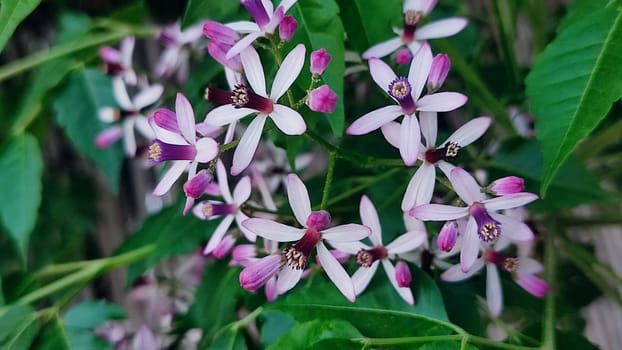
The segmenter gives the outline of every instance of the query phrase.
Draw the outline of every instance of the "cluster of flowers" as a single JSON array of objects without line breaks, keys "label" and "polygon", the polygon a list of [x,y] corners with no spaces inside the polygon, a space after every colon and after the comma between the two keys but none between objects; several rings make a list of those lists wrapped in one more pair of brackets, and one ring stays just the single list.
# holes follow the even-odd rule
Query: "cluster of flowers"
[{"label": "cluster of flowers", "polygon": [[[517,216],[517,209],[537,199],[535,194],[525,192],[522,178],[505,177],[483,187],[465,170],[450,163],[462,149],[481,137],[492,123],[489,117],[474,118],[437,145],[437,113],[455,110],[467,103],[467,97],[457,92],[439,92],[449,72],[451,59],[445,54],[434,55],[426,40],[456,34],[468,24],[464,18],[452,18],[421,25],[436,4],[435,0],[405,0],[403,11],[404,28],[396,31],[398,37],[376,45],[364,52],[372,79],[396,103],[370,112],[355,120],[346,130],[347,135],[364,135],[379,129],[389,143],[398,149],[405,166],[417,168],[408,185],[401,204],[407,231],[388,244],[383,243],[380,220],[372,201],[365,195],[360,200],[361,224],[344,224],[331,227],[331,215],[325,210],[313,211],[305,184],[296,174],[289,174],[284,177],[288,199],[298,226],[284,225],[274,213],[250,218],[245,211],[254,183],[261,196],[261,206],[273,213],[277,208],[270,194],[279,188],[278,180],[268,179],[255,155],[268,117],[285,135],[303,135],[308,127],[298,110],[304,103],[313,111],[331,113],[338,97],[327,85],[317,87],[331,57],[324,49],[311,52],[309,68],[313,78],[305,96],[298,102],[288,93],[289,106],[279,102],[298,78],[305,64],[307,48],[299,43],[280,61],[280,49],[295,36],[298,23],[287,12],[296,0],[283,0],[275,9],[270,1],[240,0],[255,20],[224,24],[208,21],[182,32],[178,26],[164,30],[159,38],[167,47],[155,72],[162,76],[175,74],[178,80],[187,76],[189,51],[197,49],[201,31],[208,39],[207,52],[224,67],[229,85],[228,91],[209,84],[204,99],[218,106],[207,113],[202,122],[196,123],[192,105],[183,94],[177,93],[174,112],[165,108],[145,113],[162,95],[162,85],[149,85],[144,78],[138,78],[131,65],[132,38],[126,39],[119,50],[107,47],[101,51],[107,70],[114,75],[115,95],[123,111],[104,109],[99,115],[106,121],[123,121],[99,135],[97,145],[106,146],[123,136],[129,156],[135,154],[134,127],[149,141],[148,158],[155,163],[172,162],[154,191],[155,196],[166,194],[184,173],[189,174],[183,188],[187,199],[183,214],[191,212],[201,220],[221,219],[204,249],[203,254],[221,258],[231,253],[231,264],[244,266],[239,281],[246,290],[255,291],[265,286],[267,300],[273,300],[294,287],[309,270],[309,260],[315,250],[317,262],[342,294],[351,302],[364,291],[380,264],[398,293],[408,304],[414,304],[408,261],[416,261],[423,250],[434,251],[440,266],[448,266],[443,261],[459,254],[459,264],[448,268],[441,276],[443,280],[456,281],[470,277],[486,266],[488,306],[494,317],[501,313],[502,297],[498,267],[511,274],[518,284],[533,295],[540,297],[547,293],[547,283],[538,277],[543,267],[529,256],[535,234]],[[464,206],[432,204],[437,166],[448,179]],[[279,66],[268,94],[263,65],[253,43],[261,38],[270,42]],[[231,193],[225,164],[219,157],[221,152],[219,141],[230,146],[237,143],[230,170],[232,176],[242,175]],[[445,221],[432,248],[423,221]],[[410,64],[407,76],[399,76],[381,58],[394,53],[397,64]],[[238,120],[252,118],[239,140],[234,142]],[[352,255],[359,267],[351,277],[342,264]],[[129,99],[127,86],[138,86],[140,91]],[[206,196],[221,197],[224,201],[200,200]],[[241,235],[250,243],[235,245]],[[264,240],[261,247],[256,244],[257,235]],[[360,241],[369,238],[371,246]],[[238,229],[230,229],[234,220]]]}]

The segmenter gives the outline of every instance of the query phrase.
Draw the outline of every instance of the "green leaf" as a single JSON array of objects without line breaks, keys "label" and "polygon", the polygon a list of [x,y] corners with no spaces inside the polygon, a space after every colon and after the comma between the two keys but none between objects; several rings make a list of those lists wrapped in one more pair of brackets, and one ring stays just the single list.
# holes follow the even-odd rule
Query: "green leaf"
[{"label": "green leaf", "polygon": [[[273,344],[266,350],[286,349],[284,348],[297,349],[312,349],[319,348],[320,342],[335,348],[335,341],[340,340],[348,340],[354,338],[361,338],[362,336],[358,330],[349,323],[341,320],[314,320],[296,325],[288,332],[283,335]],[[339,346],[338,349],[344,349],[344,346]],[[360,349],[360,343],[356,348]],[[344,343],[339,345],[345,345]]]},{"label": "green leaf", "polygon": [[0,149],[0,198],[4,199],[0,203],[0,216],[5,227],[21,253],[24,257],[31,232],[35,225],[39,206],[41,201],[43,163],[40,150],[36,139],[31,134],[23,134],[10,138]]},{"label": "green leaf", "polygon": [[[300,42],[305,43],[309,54],[313,50],[325,48],[331,56],[331,62],[322,76],[323,80],[339,97],[334,112],[326,116],[333,132],[338,137],[342,137],[345,123],[343,95],[345,63],[344,31],[339,14],[339,9],[334,0],[299,0],[290,10],[290,14],[294,16],[300,25],[292,42]],[[303,70],[303,74],[309,74],[307,70]]]},{"label": "green leaf", "polygon": [[227,0],[223,1],[213,0],[208,1],[202,0],[189,0],[186,6],[186,9],[182,21],[182,30],[197,23],[202,20],[209,19],[221,22],[228,20],[237,13],[241,6],[238,1],[231,1]]},{"label": "green leaf", "polygon": [[118,189],[121,169],[124,156],[122,146],[118,143],[106,149],[101,149],[96,146],[94,141],[97,134],[108,127],[98,120],[98,111],[101,107],[117,105],[112,95],[112,83],[109,77],[94,69],[81,69],[73,72],[69,77],[67,84],[60,93],[53,106],[58,124],[62,126],[70,140],[79,151],[84,154],[100,168],[106,176],[111,189],[116,192]]},{"label": "green leaf", "polygon": [[246,350],[247,348],[244,338],[244,335],[236,328],[231,328],[226,331],[225,334],[219,334],[216,338],[213,344],[208,347],[209,350]]},{"label": "green leaf", "polygon": [[20,22],[36,8],[39,4],[41,0],[4,0],[0,2],[0,52],[3,50],[7,42]]},{"label": "green leaf", "polygon": [[537,138],[542,142],[544,165],[541,193],[545,194],[555,175],[579,142],[591,132],[607,114],[613,102],[622,96],[622,81],[619,77],[618,71],[619,63],[622,59],[622,14],[618,0],[591,13],[583,13],[582,18],[573,21],[566,26],[538,58],[526,81],[527,87],[527,95],[532,99],[532,113],[537,116],[536,126]]},{"label": "green leaf", "polygon": [[[580,204],[598,200],[605,200],[611,197],[601,188],[597,180],[586,170],[584,166],[573,158],[568,158],[560,168],[559,172],[552,181],[547,197],[530,204],[530,208],[535,211],[546,212],[556,211],[560,209],[573,207]],[[537,140],[510,139],[503,143],[492,161],[492,167],[503,171],[502,175],[516,175],[524,178],[527,191],[536,192],[540,185],[542,170],[542,156]]]},{"label": "green leaf", "polygon": [[30,306],[21,304],[11,305],[8,309],[0,309],[0,349],[15,350],[29,349],[38,331],[39,327],[37,323],[37,317],[34,311]]},{"label": "green leaf", "polygon": [[89,349],[93,350],[106,349],[112,349],[112,345],[93,333],[93,329],[110,320],[126,319],[125,311],[120,306],[103,301],[85,301],[74,306],[66,312],[63,318],[63,323],[71,349]]},{"label": "green leaf", "polygon": [[339,0],[339,6],[341,11],[341,15],[347,34],[348,41],[350,42],[356,51],[360,52],[364,51],[373,45],[396,36],[391,29],[394,25],[403,26],[400,22],[402,18],[402,1],[398,0],[372,1],[366,0]]},{"label": "green leaf", "polygon": [[[87,349],[83,347],[81,348],[71,346],[66,332],[59,318],[56,316],[49,321],[43,327],[32,346],[33,349],[42,350],[61,350],[84,349]],[[90,350],[96,350],[93,348],[87,348]]]}]

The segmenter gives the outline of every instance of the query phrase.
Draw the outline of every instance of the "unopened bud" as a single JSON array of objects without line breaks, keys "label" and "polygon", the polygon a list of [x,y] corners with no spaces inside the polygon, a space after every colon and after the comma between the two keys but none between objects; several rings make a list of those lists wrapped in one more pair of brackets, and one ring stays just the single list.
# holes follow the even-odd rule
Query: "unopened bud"
[{"label": "unopened bud", "polygon": [[525,186],[522,178],[514,176],[508,176],[496,180],[491,184],[489,185],[488,189],[492,194],[500,196],[518,193],[523,191]]},{"label": "unopened bud", "polygon": [[286,42],[290,41],[293,37],[298,27],[298,23],[294,17],[289,15],[285,16],[279,25],[279,36],[282,41]]},{"label": "unopened bud", "polygon": [[331,59],[330,54],[323,48],[312,52],[310,56],[310,70],[313,75],[319,75],[323,74]]},{"label": "unopened bud", "polygon": [[428,77],[427,85],[428,93],[431,93],[437,91],[441,87],[445,80],[448,74],[451,64],[449,57],[445,54],[438,54],[433,59]]},{"label": "unopened bud", "polygon": [[336,93],[327,85],[323,85],[309,92],[308,97],[306,103],[311,110],[318,112],[327,113],[331,113],[334,111],[337,101],[338,97]]},{"label": "unopened bud", "polygon": [[239,276],[239,280],[242,287],[247,290],[254,292],[262,286],[273,276],[278,272],[281,265],[281,254],[273,254],[260,259],[250,265],[242,270]]},{"label": "unopened bud", "polygon": [[408,266],[405,262],[400,261],[396,264],[395,269],[395,276],[399,287],[409,287],[411,283],[412,278],[410,270]]},{"label": "unopened bud", "polygon": [[409,49],[401,49],[396,52],[395,58],[396,62],[396,63],[402,65],[406,65],[410,63],[412,59],[412,54]]},{"label": "unopened bud", "polygon": [[456,221],[448,221],[443,225],[437,238],[437,244],[440,249],[445,252],[448,252],[452,250],[457,240],[458,234],[458,229]]}]

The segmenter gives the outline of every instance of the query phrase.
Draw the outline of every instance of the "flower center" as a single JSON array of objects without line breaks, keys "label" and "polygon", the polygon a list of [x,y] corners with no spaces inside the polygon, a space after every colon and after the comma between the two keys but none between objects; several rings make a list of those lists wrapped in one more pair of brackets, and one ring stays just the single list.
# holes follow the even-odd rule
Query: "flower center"
[{"label": "flower center", "polygon": [[457,144],[452,142],[448,142],[444,147],[435,149],[430,149],[425,152],[425,160],[430,163],[434,164],[441,160],[452,160],[458,158],[461,147]]},{"label": "flower center", "polygon": [[311,228],[308,228],[302,238],[298,242],[291,246],[284,249],[282,254],[287,264],[294,269],[301,270],[305,268],[307,264],[309,255],[311,251],[317,244],[320,240],[321,236],[319,232]]},{"label": "flower center", "polygon": [[487,211],[484,205],[475,201],[470,208],[470,213],[476,221],[478,227],[477,231],[480,239],[484,242],[493,242],[497,240],[501,233],[501,223],[493,219]]},{"label": "flower center", "polygon": [[416,105],[411,93],[412,88],[407,78],[405,77],[398,77],[390,83],[388,87],[388,91],[389,95],[395,99],[400,105],[402,109],[405,114],[409,115],[413,114],[416,110]]},{"label": "flower center", "polygon": [[402,39],[405,44],[411,43],[415,38],[415,32],[418,24],[423,17],[423,12],[413,10],[409,10],[404,13],[403,18],[404,30],[402,35]]},{"label": "flower center", "polygon": [[232,103],[235,108],[248,108],[253,109],[261,113],[268,114],[273,111],[273,101],[270,99],[256,94],[250,90],[244,85],[238,83],[235,87],[230,96],[230,103]]},{"label": "flower center", "polygon": [[231,204],[221,203],[216,203],[206,202],[201,209],[204,216],[207,218],[214,216],[231,215],[236,213],[238,209],[235,205]]},{"label": "flower center", "polygon": [[196,157],[197,152],[195,147],[191,145],[178,145],[168,144],[158,140],[156,140],[148,147],[148,158],[157,163],[164,161],[171,160],[192,160]]},{"label": "flower center", "polygon": [[492,263],[500,267],[507,272],[512,273],[516,272],[519,266],[519,259],[514,257],[509,257],[503,254],[497,252],[493,250],[487,250],[484,255],[484,260],[490,263]]},{"label": "flower center", "polygon": [[366,250],[362,249],[357,253],[355,259],[357,263],[361,266],[366,267],[370,267],[375,261],[385,259],[388,254],[386,248],[382,246],[378,246],[371,249]]}]

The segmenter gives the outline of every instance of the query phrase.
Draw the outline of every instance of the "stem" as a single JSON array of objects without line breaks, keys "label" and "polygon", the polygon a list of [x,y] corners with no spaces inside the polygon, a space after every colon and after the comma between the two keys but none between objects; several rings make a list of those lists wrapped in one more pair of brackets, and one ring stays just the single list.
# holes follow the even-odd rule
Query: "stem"
[{"label": "stem", "polygon": [[358,193],[376,183],[395,174],[401,170],[400,168],[394,168],[385,172],[381,175],[373,177],[371,180],[364,182],[364,183],[338,195],[333,197],[327,204],[327,206],[332,206],[337,203],[345,199],[350,197],[355,194]]},{"label": "stem", "polygon": [[512,21],[511,17],[512,15],[509,3],[504,0],[494,0],[493,3],[495,17],[498,25],[500,46],[507,64],[505,66],[508,72],[508,76],[510,81],[510,85],[515,89],[518,85],[520,81],[520,76],[516,60],[513,44],[512,44],[514,40],[513,35]]},{"label": "stem", "polygon": [[475,336],[468,334],[459,334],[455,335],[428,336],[414,337],[388,338],[356,338],[351,340],[357,341],[366,346],[385,346],[411,344],[441,342],[453,341],[455,342],[460,341],[462,346],[466,346],[467,343],[500,349],[515,350],[535,350],[539,347],[529,347],[498,342],[481,337]]},{"label": "stem", "polygon": [[238,329],[247,327],[250,323],[254,321],[263,311],[263,307],[258,307],[242,319],[238,321],[233,324],[233,328],[234,328]]},{"label": "stem", "polygon": [[545,300],[544,320],[542,334],[543,332],[543,337],[541,349],[544,350],[556,350],[555,327],[556,320],[555,317],[556,297],[555,293],[556,279],[556,257],[555,236],[557,227],[555,222],[553,222],[553,227],[549,231],[545,233],[545,253],[545,278],[552,288],[550,288]]},{"label": "stem", "polygon": [[332,183],[335,164],[336,158],[336,153],[332,150],[329,154],[329,158],[328,169],[323,190],[321,205],[321,210],[326,210],[330,193],[330,188]]}]

